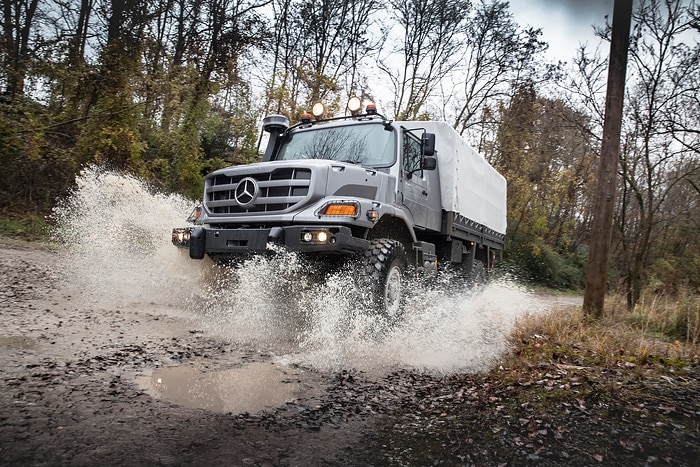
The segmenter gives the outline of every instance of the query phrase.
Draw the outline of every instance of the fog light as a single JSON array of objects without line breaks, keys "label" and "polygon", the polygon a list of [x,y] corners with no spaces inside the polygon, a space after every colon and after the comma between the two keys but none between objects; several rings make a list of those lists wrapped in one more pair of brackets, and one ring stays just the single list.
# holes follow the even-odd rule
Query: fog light
[{"label": "fog light", "polygon": [[313,234],[310,232],[304,232],[302,235],[302,240],[307,243],[312,241],[313,239]]},{"label": "fog light", "polygon": [[317,241],[321,243],[326,243],[327,239],[328,241],[328,236],[327,232],[323,231],[319,231],[317,234]]}]

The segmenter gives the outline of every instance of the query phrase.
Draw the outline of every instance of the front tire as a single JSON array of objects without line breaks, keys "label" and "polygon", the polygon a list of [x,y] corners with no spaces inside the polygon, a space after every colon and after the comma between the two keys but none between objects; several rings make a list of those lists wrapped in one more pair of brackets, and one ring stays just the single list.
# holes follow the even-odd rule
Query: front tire
[{"label": "front tire", "polygon": [[390,319],[395,319],[399,317],[403,309],[404,293],[404,276],[407,265],[407,258],[405,250],[401,242],[390,239],[376,239],[371,242],[370,247],[365,254],[365,272],[372,306],[379,313]]}]

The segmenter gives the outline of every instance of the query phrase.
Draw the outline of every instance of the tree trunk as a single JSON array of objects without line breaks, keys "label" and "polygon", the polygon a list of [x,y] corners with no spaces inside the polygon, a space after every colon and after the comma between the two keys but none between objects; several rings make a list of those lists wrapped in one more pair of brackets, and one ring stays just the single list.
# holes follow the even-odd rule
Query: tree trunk
[{"label": "tree trunk", "polygon": [[583,308],[586,313],[597,319],[602,315],[607,284],[607,277],[617,174],[617,166],[621,132],[623,101],[632,6],[632,0],[615,0],[612,31],[605,115],[600,167],[598,173],[598,186],[596,196],[596,206],[592,232],[590,254],[586,277]]}]

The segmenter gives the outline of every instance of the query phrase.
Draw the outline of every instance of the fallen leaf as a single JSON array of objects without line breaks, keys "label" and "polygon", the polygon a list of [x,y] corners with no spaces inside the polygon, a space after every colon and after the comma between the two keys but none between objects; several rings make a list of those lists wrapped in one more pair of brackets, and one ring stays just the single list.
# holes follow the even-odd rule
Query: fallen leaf
[{"label": "fallen leaf", "polygon": [[625,438],[623,438],[619,440],[620,445],[627,450],[632,451],[636,450],[637,444],[635,441]]}]

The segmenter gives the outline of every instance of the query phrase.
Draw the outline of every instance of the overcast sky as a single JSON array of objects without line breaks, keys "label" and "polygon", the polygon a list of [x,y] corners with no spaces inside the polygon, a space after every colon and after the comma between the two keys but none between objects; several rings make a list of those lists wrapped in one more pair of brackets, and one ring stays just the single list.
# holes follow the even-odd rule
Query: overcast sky
[{"label": "overcast sky", "polygon": [[542,29],[541,39],[549,44],[547,56],[553,60],[571,61],[579,45],[587,43],[592,49],[599,43],[599,39],[594,36],[592,25],[601,27],[605,25],[605,16],[608,15],[611,22],[614,0],[510,0],[510,9],[517,23],[523,26],[531,26]]}]

